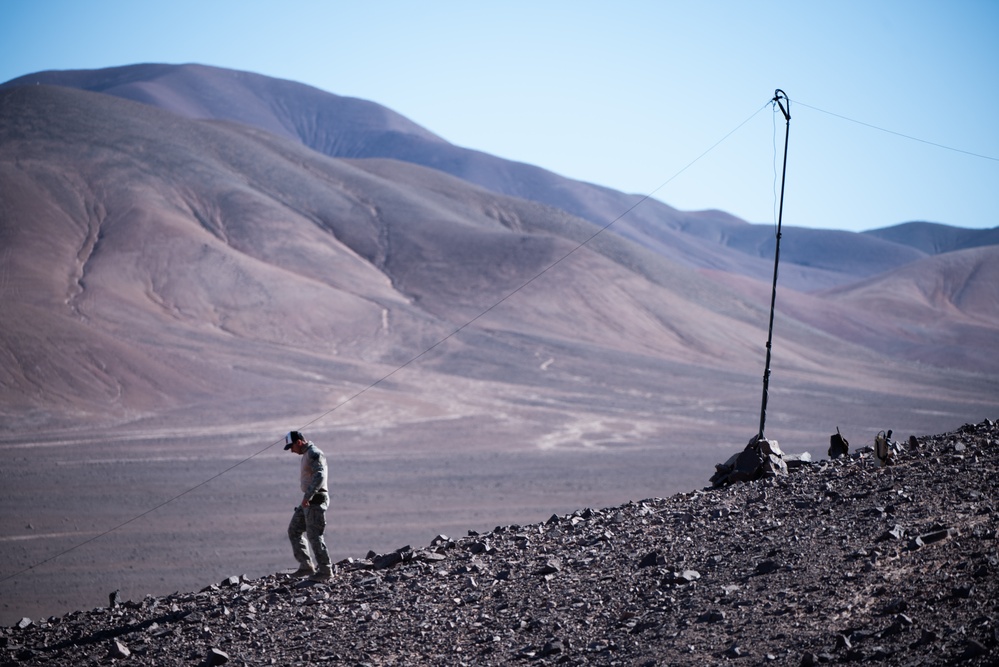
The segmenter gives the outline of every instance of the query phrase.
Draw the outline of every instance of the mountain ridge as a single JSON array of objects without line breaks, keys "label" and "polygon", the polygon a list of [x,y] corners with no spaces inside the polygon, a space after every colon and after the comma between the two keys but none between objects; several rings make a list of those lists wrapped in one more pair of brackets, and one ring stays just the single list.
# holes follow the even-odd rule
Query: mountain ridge
[{"label": "mountain ridge", "polygon": [[[254,74],[191,64],[187,65],[139,65],[114,68],[107,82],[101,70],[45,72],[20,77],[2,86],[51,81],[60,85],[91,89],[164,107],[192,118],[209,117],[247,123],[300,142],[330,157],[389,157],[427,166],[448,173],[493,191],[552,205],[602,226],[613,220],[641,199],[638,195],[625,195],[600,186],[572,181],[530,165],[499,159],[480,152],[453,146],[439,137],[373,103],[342,97],[289,81],[271,79]],[[615,222],[623,235],[631,234],[640,242],[651,226],[668,237],[665,245],[680,249],[671,256],[701,268],[711,268],[713,261],[672,231],[680,230],[706,238],[711,236],[732,239],[723,244],[753,258],[767,256],[758,249],[768,236],[768,225],[751,225],[732,217],[680,212],[652,198],[630,212],[627,220]],[[849,235],[850,243],[829,262],[846,275],[871,275],[915,259],[914,248],[905,243],[897,244],[889,233],[875,232]],[[802,243],[801,236],[822,235],[822,243],[828,243],[830,231],[788,227],[788,240],[782,258],[786,264],[800,264],[805,272],[817,255],[815,243]],[[966,229],[963,233],[965,246],[996,243],[995,234]],[[767,278],[767,263],[749,260],[740,270],[759,279]],[[814,289],[833,286],[828,274],[810,278]],[[292,97],[292,92],[308,92],[305,104],[274,101]],[[383,127],[362,122],[357,117],[389,118],[390,122]],[[148,95],[148,84],[163,92],[159,97]],[[927,247],[953,247],[941,242],[921,244]],[[309,130],[324,127],[322,139]],[[645,230],[628,232],[631,224]],[[231,99],[216,92],[222,88]]]},{"label": "mountain ridge", "polygon": [[889,227],[866,231],[865,234],[908,245],[929,254],[937,254],[976,247],[999,244],[999,227],[982,230],[968,230],[932,222],[914,221]]},{"label": "mountain ridge", "polygon": [[[73,319],[87,321],[100,275],[112,281],[106,296],[120,313],[103,315],[113,326],[125,326],[124,312],[148,325],[166,315],[163,332],[175,331],[179,342],[192,335],[176,328],[205,323],[224,337],[235,335],[243,344],[295,345],[329,350],[339,363],[357,355],[390,363],[406,362],[392,336],[401,334],[419,347],[440,339],[450,328],[492,312],[514,290],[531,290],[531,282],[554,264],[585,263],[583,271],[556,289],[575,296],[572,301],[542,299],[546,309],[529,308],[531,325],[514,309],[510,323],[527,336],[579,338],[618,348],[709,364],[722,359],[750,372],[752,330],[762,321],[765,298],[747,302],[741,287],[729,292],[728,281],[702,283],[711,273],[690,273],[691,264],[743,275],[771,270],[748,225],[715,213],[694,214],[692,218],[714,220],[690,236],[674,218],[653,225],[640,217],[605,228],[544,203],[499,195],[441,171],[395,158],[331,158],[259,127],[223,120],[194,120],[121,97],[63,87],[3,86],[6,182],[20,184],[5,197],[27,211],[39,205],[46,215],[69,222],[78,240],[64,251],[59,272],[71,271],[67,281],[46,297],[53,305],[64,300]],[[848,297],[846,288],[815,292],[815,275],[848,275],[833,259],[782,266],[791,312],[805,326],[833,333],[822,351],[809,348],[807,328],[783,342],[797,359],[833,354],[840,343],[870,345],[881,354],[892,354],[891,345],[876,344],[868,332],[850,341],[857,329],[828,327],[827,306],[867,313],[877,305]],[[962,290],[959,276],[952,287],[978,319],[973,349],[952,355],[963,368],[982,370],[979,352],[993,341],[995,299],[987,280]],[[127,90],[148,78],[180,73],[186,81],[205,71],[199,67],[138,68],[114,69],[101,85],[101,72],[58,75],[96,89]],[[925,298],[902,284],[921,280],[919,270],[897,274],[883,271],[868,279],[868,285],[884,284],[887,298]],[[909,337],[905,360],[925,360],[942,339],[932,330]],[[4,232],[24,239],[26,253],[53,254],[41,235],[33,237],[8,214]],[[51,284],[51,269],[15,256],[6,275],[35,276],[38,285]],[[793,230],[785,241],[790,249],[815,247],[806,237],[843,240],[861,235]],[[118,251],[148,257],[126,273],[113,265]],[[56,155],[68,168],[60,182],[43,173]],[[896,330],[912,329],[911,309],[897,308]],[[903,266],[921,261],[922,252],[912,247],[898,256]],[[327,94],[304,86],[312,105],[328,102]],[[924,319],[942,316],[950,306],[942,302],[924,314]],[[595,295],[618,283],[620,296],[596,300]],[[312,340],[324,331],[341,332],[317,348]],[[163,271],[179,262],[195,267],[195,273]],[[208,69],[217,78],[243,80],[242,74]],[[113,293],[138,277],[147,287]],[[879,254],[900,244],[875,238]],[[262,311],[284,327],[253,319]],[[336,307],[309,313],[310,301]],[[869,266],[876,264],[853,248],[850,254]],[[266,78],[252,76],[256,89],[266,88]],[[933,353],[933,363],[946,364],[949,356]],[[876,332],[878,324],[868,316],[865,331]],[[39,172],[26,181],[28,163]],[[162,254],[157,239],[173,244]],[[634,325],[608,335],[629,319]],[[610,278],[589,284],[597,274]],[[845,254],[847,244],[830,254]]]}]

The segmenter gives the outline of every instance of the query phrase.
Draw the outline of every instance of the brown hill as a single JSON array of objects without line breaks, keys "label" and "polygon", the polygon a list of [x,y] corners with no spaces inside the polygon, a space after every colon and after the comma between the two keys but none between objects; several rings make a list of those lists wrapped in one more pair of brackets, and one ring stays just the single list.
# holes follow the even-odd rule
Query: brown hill
[{"label": "brown hill", "polygon": [[850,286],[831,290],[825,298],[842,316],[839,324],[828,322],[830,329],[872,348],[932,365],[949,364],[964,368],[977,367],[986,372],[999,374],[999,361],[994,353],[996,343],[995,330],[999,320],[999,246],[992,245],[933,256]]},{"label": "brown hill", "polygon": [[[37,72],[8,82],[5,86],[47,84],[86,89],[150,104],[189,118],[230,120],[249,125],[301,143],[327,156],[350,158],[390,158],[430,167],[496,192],[550,205],[601,226],[618,219],[625,210],[629,214],[614,224],[616,232],[687,266],[732,271],[767,281],[773,249],[771,225],[752,225],[719,211],[683,212],[654,200],[568,179],[531,165],[501,159],[481,152],[456,146],[386,108],[372,102],[331,94],[299,83],[201,65],[144,64],[98,70]],[[993,230],[959,230],[942,225],[932,226],[916,223],[862,234],[795,228],[791,219],[782,249],[782,263],[797,276],[801,288],[816,289],[842,284],[894,268],[928,254],[997,242]]]},{"label": "brown hill", "polygon": [[[129,420],[182,407],[199,413],[209,395],[246,404],[246,410],[257,411],[264,386],[295,380],[296,368],[307,358],[311,374],[340,386],[379,379],[365,364],[401,364],[481,316],[464,336],[480,338],[457,369],[449,360],[424,362],[453,376],[480,376],[473,368],[492,367],[504,378],[520,377],[537,362],[531,349],[556,343],[589,368],[604,368],[611,352],[747,373],[756,372],[766,298],[752,301],[621,235],[604,232],[582,247],[599,229],[558,209],[493,194],[433,171],[395,161],[337,161],[246,126],[189,121],[151,107],[64,88],[33,86],[4,91],[3,161],[7,206],[2,225],[7,242],[4,344],[8,420],[82,412]],[[782,325],[787,367],[807,373],[837,365],[845,370],[857,340],[819,324],[832,336],[816,347],[813,324],[826,307],[823,299],[797,295],[797,321]],[[946,311],[923,312],[921,321],[932,322]],[[33,334],[35,322],[44,322],[46,335]],[[558,260],[557,269],[530,281]],[[900,316],[879,307],[877,317]]]}]

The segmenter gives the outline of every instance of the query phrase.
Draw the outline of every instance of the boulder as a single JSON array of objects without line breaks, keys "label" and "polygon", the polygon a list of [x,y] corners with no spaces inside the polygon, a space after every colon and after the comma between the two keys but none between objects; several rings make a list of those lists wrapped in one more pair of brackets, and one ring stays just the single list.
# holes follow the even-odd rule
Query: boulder
[{"label": "boulder", "polygon": [[217,648],[211,648],[207,654],[205,662],[210,666],[221,665],[228,663],[231,657],[225,652]]},{"label": "boulder", "polygon": [[733,456],[725,463],[716,465],[716,471],[710,481],[716,486],[738,482],[746,482],[766,477],[784,476],[788,474],[788,467],[784,459],[784,455],[777,441],[754,436],[749,442],[743,451]]},{"label": "boulder", "polygon": [[111,645],[109,652],[109,657],[116,659],[125,659],[131,656],[131,651],[121,642],[116,640]]}]

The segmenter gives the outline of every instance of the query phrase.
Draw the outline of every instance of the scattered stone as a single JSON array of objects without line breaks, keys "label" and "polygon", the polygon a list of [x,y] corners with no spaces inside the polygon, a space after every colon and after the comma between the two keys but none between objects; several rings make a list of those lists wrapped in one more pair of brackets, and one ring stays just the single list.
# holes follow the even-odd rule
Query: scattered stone
[{"label": "scattered stone", "polygon": [[660,566],[665,564],[665,558],[657,551],[652,551],[642,558],[638,565],[639,568],[643,568]]},{"label": "scattered stone", "polygon": [[371,559],[372,567],[376,570],[386,569],[394,566],[402,562],[403,558],[402,554],[398,552],[392,552],[387,554],[378,555]]},{"label": "scattered stone", "polygon": [[431,541],[430,546],[433,547],[441,547],[439,546],[449,547],[454,545],[454,541],[447,536],[443,534],[439,534]]},{"label": "scattered stone", "polygon": [[228,663],[231,657],[225,652],[217,648],[211,648],[206,657],[206,662],[208,666],[221,665]]},{"label": "scattered stone", "polygon": [[913,645],[916,647],[924,646],[935,643],[940,639],[936,631],[923,628],[921,631],[921,638]]},{"label": "scattered stone", "polygon": [[882,542],[892,540],[902,540],[905,536],[905,531],[903,527],[897,524],[896,523],[893,527],[884,533],[878,538],[878,542]]},{"label": "scattered stone", "polygon": [[918,448],[895,452],[891,468],[873,468],[870,449],[771,476],[762,472],[764,457],[790,458],[771,442],[749,452],[759,465],[748,481],[600,510],[582,510],[523,526],[507,526],[457,539],[438,534],[427,548],[341,560],[328,583],[318,585],[277,574],[254,580],[233,576],[198,593],[181,593],[33,622],[26,618],[0,631],[0,665],[85,665],[129,663],[172,667],[227,664],[474,665],[693,665],[731,663],[796,665],[877,664],[886,667],[958,664],[969,667],[999,665],[999,621],[993,601],[999,598],[996,511],[999,494],[999,429],[991,421],[948,434],[919,438]]},{"label": "scattered stone", "polygon": [[489,554],[492,550],[488,541],[474,541],[467,544],[466,548],[473,554]]},{"label": "scattered stone", "polygon": [[109,651],[109,657],[116,659],[125,659],[131,656],[131,651],[121,642],[117,640],[113,642]]},{"label": "scattered stone", "polygon": [[553,559],[548,559],[537,573],[544,576],[547,575],[552,575],[561,571],[562,567],[560,561]]},{"label": "scattered stone", "polygon": [[705,623],[716,623],[725,620],[726,616],[724,612],[719,610],[711,610],[700,615],[697,619],[698,622]]},{"label": "scattered stone", "polygon": [[900,598],[892,599],[884,608],[882,613],[887,614],[894,614],[903,612],[907,610],[908,605],[904,599]]},{"label": "scattered stone", "polygon": [[776,440],[760,439],[757,444],[763,456],[763,464],[762,471],[764,476],[787,475],[788,473],[787,465],[784,461],[784,454]]},{"label": "scattered stone", "polygon": [[448,557],[444,554],[432,551],[419,551],[414,556],[415,559],[425,562],[438,562],[446,560]]},{"label": "scattered stone", "polygon": [[563,650],[563,644],[561,640],[554,639],[546,642],[539,654],[539,657],[547,657],[553,655],[561,654]]},{"label": "scattered stone", "polygon": [[783,459],[789,471],[797,470],[813,464],[812,457],[809,452],[803,452],[799,454],[784,454]]},{"label": "scattered stone", "polygon": [[952,597],[959,599],[968,599],[972,598],[975,588],[973,584],[968,584],[955,587],[953,590]]},{"label": "scattered stone", "polygon": [[780,564],[773,560],[766,560],[757,564],[755,571],[757,575],[764,575],[776,572],[782,568]]},{"label": "scattered stone", "polygon": [[695,570],[681,570],[683,571],[670,572],[664,579],[664,583],[668,584],[683,585],[691,583],[701,578],[700,573]]},{"label": "scattered stone", "polygon": [[966,643],[963,651],[959,658],[962,660],[968,660],[987,655],[989,651],[984,644],[974,639],[970,639]]},{"label": "scattered stone", "polygon": [[927,533],[925,533],[914,538],[911,544],[911,548],[918,549],[924,546],[947,540],[958,535],[959,531],[948,528],[946,529],[937,530]]}]

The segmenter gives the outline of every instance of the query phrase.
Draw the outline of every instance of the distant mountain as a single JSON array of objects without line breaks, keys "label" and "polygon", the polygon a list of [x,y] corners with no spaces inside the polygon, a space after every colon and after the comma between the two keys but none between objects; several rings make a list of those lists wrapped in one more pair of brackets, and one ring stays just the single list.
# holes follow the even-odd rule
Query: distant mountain
[{"label": "distant mountain", "polygon": [[145,64],[95,70],[51,71],[32,74],[7,82],[3,87],[45,84],[99,92],[161,108],[186,118],[231,120],[266,130],[275,135],[299,141],[322,153],[343,157],[367,157],[380,142],[389,142],[391,136],[410,136],[425,142],[446,145],[445,141],[398,114],[374,102],[330,94],[306,85],[250,73],[196,65]]},{"label": "distant mountain", "polygon": [[885,273],[828,291],[822,295],[826,307],[820,310],[789,305],[788,310],[827,332],[885,354],[943,367],[962,368],[992,368],[999,317],[999,246],[993,245],[946,253],[925,258]]},{"label": "distant mountain", "polygon": [[[180,416],[192,423],[321,412],[340,397],[377,386],[398,414],[500,414],[535,438],[540,424],[586,419],[600,432],[587,438],[620,440],[620,413],[637,438],[660,438],[663,405],[674,405],[671,432],[708,423],[742,424],[755,408],[769,300],[772,230],[713,211],[684,213],[656,201],[645,201],[604,232],[600,229],[636,204],[638,198],[452,145],[382,106],[256,75],[199,66],[144,65],[106,70],[33,74],[0,86],[0,302],[5,316],[0,335],[0,415],[9,430],[38,424],[168,422]],[[896,371],[957,411],[999,394],[993,380],[999,361],[982,353],[999,342],[992,247],[931,257],[917,244],[865,234],[786,228],[782,249],[779,344],[787,401],[779,418],[790,424],[847,381],[880,387]],[[946,298],[929,299],[935,279],[946,282]],[[869,405],[899,400],[893,388]]]},{"label": "distant mountain", "polygon": [[[267,401],[282,383],[295,383],[300,373],[341,383],[365,377],[358,364],[399,364],[509,293],[592,234],[593,225],[556,209],[491,194],[438,172],[398,162],[333,160],[293,143],[242,125],[193,122],[155,108],[103,95],[47,85],[4,90],[1,97],[0,160],[4,186],[3,338],[5,407],[10,419],[96,412],[125,418],[234,392]],[[609,258],[584,248],[579,254],[587,269],[568,281],[579,287],[596,284],[587,272],[608,273],[621,289],[650,290],[674,277],[680,285],[693,282],[680,271],[657,265],[609,235],[601,244]],[[561,293],[559,306],[570,309],[544,335],[601,336],[583,290],[574,297]],[[542,322],[527,314],[514,329],[534,333]],[[644,334],[639,330],[627,340],[611,340],[612,347],[632,348]],[[627,310],[601,317],[612,322],[628,316]],[[624,305],[610,301],[603,309],[621,309]],[[726,318],[697,308],[702,317]],[[617,268],[624,261],[637,270]]]},{"label": "distant mountain", "polygon": [[957,228],[937,223],[921,222],[909,222],[885,228],[867,231],[865,234],[903,245],[911,246],[924,253],[931,255],[990,245],[999,245],[999,227],[982,230]]},{"label": "distant mountain", "polygon": [[[683,212],[651,199],[632,209],[641,197],[567,179],[540,168],[456,146],[386,108],[373,102],[335,95],[298,83],[249,73],[196,65],[146,64],[99,70],[55,71],[30,74],[3,85],[49,84],[90,90],[150,104],[188,118],[228,120],[247,124],[301,143],[332,158],[389,158],[431,167],[495,192],[550,205],[603,227],[614,220],[615,232],[678,262],[699,268],[720,268],[765,280],[772,270],[773,236],[771,225],[751,225],[732,216],[710,212]],[[906,230],[896,235],[887,230],[863,234],[789,227],[782,243],[782,260],[799,289],[812,290],[852,282],[908,263],[928,254],[997,243],[996,230],[958,230],[944,226],[918,232],[923,240],[914,243]],[[695,243],[693,239],[714,240],[714,244]],[[960,246],[947,239],[960,236]]]}]

